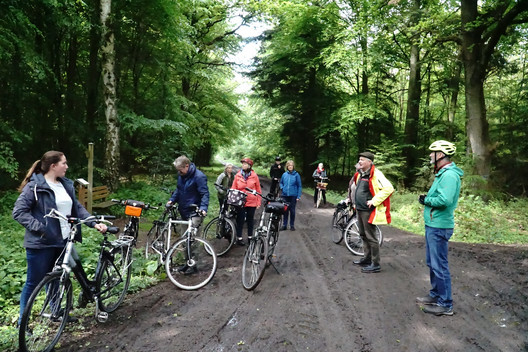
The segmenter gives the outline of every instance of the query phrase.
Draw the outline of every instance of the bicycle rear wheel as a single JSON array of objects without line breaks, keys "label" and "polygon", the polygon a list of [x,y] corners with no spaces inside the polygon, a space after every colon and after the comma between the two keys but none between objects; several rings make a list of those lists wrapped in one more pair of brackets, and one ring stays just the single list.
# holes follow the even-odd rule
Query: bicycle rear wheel
[{"label": "bicycle rear wheel", "polygon": [[344,230],[346,225],[347,217],[344,210],[339,211],[336,210],[333,215],[332,222],[331,233],[332,241],[337,244],[338,244],[343,240],[344,234]]},{"label": "bicycle rear wheel", "polygon": [[258,233],[249,243],[248,247],[245,254],[242,269],[242,281],[243,287],[247,290],[252,290],[256,288],[262,279],[266,266],[267,261],[268,245],[267,238],[264,234]]},{"label": "bicycle rear wheel", "polygon": [[189,233],[175,243],[168,253],[165,263],[165,267],[167,275],[173,284],[184,290],[195,290],[204,286],[209,283],[215,274],[217,267],[217,258],[214,250],[208,242],[200,238],[195,237],[188,239]]},{"label": "bicycle rear wheel", "polygon": [[229,219],[226,218],[222,219],[216,217],[209,222],[205,227],[202,236],[213,248],[217,256],[221,256],[226,253],[227,253],[234,243],[236,235],[234,223]]},{"label": "bicycle rear wheel", "polygon": [[[363,256],[364,254],[363,245],[363,241],[359,233],[359,229],[357,223],[357,219],[355,218],[348,224],[344,232],[345,242],[346,246],[352,253],[356,255]],[[379,226],[375,225],[376,229],[376,237],[380,246],[382,245],[383,241],[383,235],[381,230]]]},{"label": "bicycle rear wheel", "polygon": [[126,246],[115,247],[107,254],[103,254],[100,266],[96,280],[96,287],[99,294],[98,301],[100,309],[105,312],[112,312],[116,310],[123,301],[128,289],[131,275],[132,251],[132,247]]},{"label": "bicycle rear wheel", "polygon": [[61,271],[57,271],[47,274],[34,290],[28,301],[22,316],[19,331],[19,347],[21,351],[51,351],[58,341],[68,320],[69,312],[72,306],[72,285],[68,275]]}]

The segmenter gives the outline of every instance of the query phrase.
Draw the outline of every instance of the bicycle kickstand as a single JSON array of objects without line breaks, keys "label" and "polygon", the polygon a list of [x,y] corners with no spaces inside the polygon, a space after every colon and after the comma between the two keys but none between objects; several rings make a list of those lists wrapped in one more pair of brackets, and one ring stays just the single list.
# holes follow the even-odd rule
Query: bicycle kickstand
[{"label": "bicycle kickstand", "polygon": [[271,260],[271,257],[269,260],[270,265],[271,265],[274,269],[277,273],[277,274],[281,275],[281,274],[278,270],[277,268]]}]

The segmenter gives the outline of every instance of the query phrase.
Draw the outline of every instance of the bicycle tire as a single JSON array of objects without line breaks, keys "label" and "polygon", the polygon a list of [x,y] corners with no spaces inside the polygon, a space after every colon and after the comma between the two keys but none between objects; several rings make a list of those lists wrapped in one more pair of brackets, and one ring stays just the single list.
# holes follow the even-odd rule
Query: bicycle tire
[{"label": "bicycle tire", "polygon": [[121,246],[110,249],[109,255],[103,255],[98,273],[96,279],[96,289],[99,294],[98,299],[99,307],[102,311],[110,313],[116,310],[123,301],[126,295],[130,282],[131,275],[132,251],[132,247],[128,246]]},{"label": "bicycle tire", "polygon": [[322,192],[319,188],[317,194],[318,195],[316,204],[316,208],[319,208],[322,200]]},{"label": "bicycle tire", "polygon": [[[360,256],[364,255],[363,245],[363,241],[359,233],[359,229],[357,223],[357,218],[350,221],[345,230],[344,235],[345,239],[345,243],[348,249],[354,254]],[[375,225],[376,229],[376,236],[378,240],[379,246],[381,247],[383,240],[383,235],[381,230],[379,226]]]},{"label": "bicycle tire", "polygon": [[[208,242],[201,238],[196,237],[188,240],[189,233],[173,245],[169,252],[165,261],[165,268],[167,275],[173,284],[184,290],[196,290],[208,284],[215,275],[217,267],[217,257],[214,250]],[[187,254],[188,241],[190,242],[190,249],[191,255],[188,261]]]},{"label": "bicycle tire", "polygon": [[162,252],[165,252],[165,236],[167,232],[166,228],[165,223],[156,221],[147,234],[146,238],[145,247],[145,258],[147,259],[154,255],[161,255]]},{"label": "bicycle tire", "polygon": [[346,227],[347,216],[346,216],[344,211],[338,211],[336,210],[333,215],[332,220],[331,236],[334,243],[339,244],[343,240],[345,227]]},{"label": "bicycle tire", "polygon": [[263,277],[268,259],[267,252],[268,254],[268,244],[267,237],[261,233],[257,233],[257,235],[251,240],[245,253],[242,268],[242,283],[244,288],[249,291],[254,290],[259,284]]},{"label": "bicycle tire", "polygon": [[223,219],[224,223],[223,230],[221,227],[221,222],[219,217],[215,217],[206,225],[202,234],[202,238],[206,240],[213,248],[217,256],[221,256],[229,251],[235,242],[236,232],[234,223],[229,219],[225,218]]},{"label": "bicycle tire", "polygon": [[19,328],[19,347],[21,351],[26,351],[30,352],[37,351],[52,351],[54,347],[57,343],[64,329],[68,319],[69,312],[72,306],[72,285],[68,275],[63,271],[56,271],[47,274],[34,290],[30,297],[24,310]]}]

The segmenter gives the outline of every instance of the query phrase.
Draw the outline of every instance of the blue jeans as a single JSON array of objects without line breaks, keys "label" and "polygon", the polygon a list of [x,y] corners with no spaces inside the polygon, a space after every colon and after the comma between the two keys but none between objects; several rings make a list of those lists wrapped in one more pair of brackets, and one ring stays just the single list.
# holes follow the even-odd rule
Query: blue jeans
[{"label": "blue jeans", "polygon": [[430,269],[430,279],[431,285],[430,296],[437,299],[438,305],[449,308],[453,306],[452,300],[451,283],[451,279],[448,262],[448,242],[453,233],[453,229],[448,229],[436,228],[425,226],[426,246],[426,261],[427,265]]},{"label": "blue jeans", "polygon": [[248,237],[251,237],[253,233],[254,223],[254,215],[257,207],[244,207],[238,211],[236,221],[236,226],[237,238],[240,239],[242,238],[242,233],[244,221],[247,221]]},{"label": "blue jeans", "polygon": [[59,258],[64,248],[62,247],[47,247],[49,248],[37,249],[26,249],[27,267],[27,278],[21,294],[20,303],[20,314],[18,323],[20,323],[20,319],[31,294],[35,288],[45,276],[49,272],[51,272],[58,257]]},{"label": "blue jeans", "polygon": [[289,203],[288,209],[286,213],[284,214],[283,223],[283,227],[287,227],[288,221],[288,217],[290,220],[290,228],[294,227],[295,219],[295,212],[297,199],[296,196],[284,196],[281,198],[283,198],[285,202]]}]

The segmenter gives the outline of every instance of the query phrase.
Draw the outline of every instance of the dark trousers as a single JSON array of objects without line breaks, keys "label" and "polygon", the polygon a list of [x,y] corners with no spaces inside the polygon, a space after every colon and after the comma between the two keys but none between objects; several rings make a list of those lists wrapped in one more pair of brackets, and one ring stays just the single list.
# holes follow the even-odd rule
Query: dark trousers
[{"label": "dark trousers", "polygon": [[243,207],[238,211],[236,220],[237,226],[236,230],[238,239],[242,239],[242,233],[244,222],[246,222],[248,231],[248,237],[252,237],[254,226],[254,215],[257,207]]},{"label": "dark trousers", "polygon": [[270,189],[270,193],[275,196],[276,195],[278,194],[280,190],[279,187],[279,179],[277,178],[272,178]]},{"label": "dark trousers", "polygon": [[288,209],[286,213],[283,216],[283,227],[287,227],[288,221],[288,217],[290,221],[290,227],[294,227],[295,219],[295,212],[297,199],[296,196],[284,196],[281,198],[283,198],[285,202],[289,203]]},{"label": "dark trousers", "polygon": [[379,243],[375,236],[376,232],[376,228],[375,225],[368,223],[371,211],[361,211],[357,210],[358,222],[358,226],[360,235],[363,241],[364,257],[366,260],[371,259],[373,265],[380,265],[380,258]]},{"label": "dark trousers", "polygon": [[51,272],[58,257],[59,258],[64,248],[56,247],[47,247],[49,248],[35,249],[26,248],[27,268],[27,278],[20,297],[20,309],[19,324],[23,312],[29,298],[36,287],[48,272]]}]

